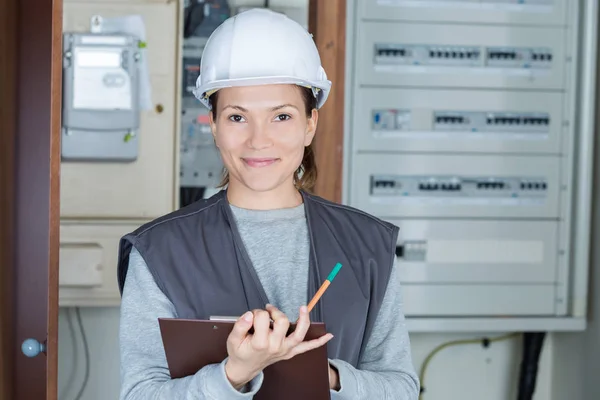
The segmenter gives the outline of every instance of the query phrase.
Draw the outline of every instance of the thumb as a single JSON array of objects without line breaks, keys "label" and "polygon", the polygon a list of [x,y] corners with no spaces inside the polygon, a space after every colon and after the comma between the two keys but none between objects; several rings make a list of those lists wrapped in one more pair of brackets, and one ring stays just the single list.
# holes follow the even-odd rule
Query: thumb
[{"label": "thumb", "polygon": [[234,343],[241,343],[245,338],[248,332],[253,326],[253,321],[254,317],[252,312],[248,311],[239,318],[235,323],[229,337]]}]

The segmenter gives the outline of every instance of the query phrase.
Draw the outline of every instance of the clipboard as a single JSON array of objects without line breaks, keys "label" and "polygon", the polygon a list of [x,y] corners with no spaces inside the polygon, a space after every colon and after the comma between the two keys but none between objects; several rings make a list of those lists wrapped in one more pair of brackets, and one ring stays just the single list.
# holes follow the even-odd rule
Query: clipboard
[{"label": "clipboard", "polygon": [[[226,342],[235,322],[230,321],[159,318],[159,324],[168,365],[172,379],[180,378],[193,375],[205,365],[220,363],[227,357]],[[288,360],[284,360],[271,365],[264,369],[264,379],[261,387],[254,397],[255,400],[278,400],[284,398],[288,400],[330,400],[329,381],[328,374],[329,368],[326,345],[320,347],[296,356]],[[312,322],[305,336],[305,340],[317,339],[327,333],[324,323]],[[290,324],[289,335],[295,328],[295,324]]]}]

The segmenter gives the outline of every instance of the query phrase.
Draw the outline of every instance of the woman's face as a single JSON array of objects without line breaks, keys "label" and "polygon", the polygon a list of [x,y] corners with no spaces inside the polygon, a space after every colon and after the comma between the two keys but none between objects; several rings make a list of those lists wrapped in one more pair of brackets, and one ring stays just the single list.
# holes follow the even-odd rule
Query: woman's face
[{"label": "woman's face", "polygon": [[317,111],[313,109],[311,117],[307,117],[304,103],[300,88],[294,85],[267,85],[227,88],[220,90],[216,107],[216,119],[210,114],[211,129],[225,166],[229,173],[229,186],[240,184],[253,191],[266,192],[293,185],[293,175],[300,165],[302,160],[305,146],[309,145],[313,139],[317,123]]}]

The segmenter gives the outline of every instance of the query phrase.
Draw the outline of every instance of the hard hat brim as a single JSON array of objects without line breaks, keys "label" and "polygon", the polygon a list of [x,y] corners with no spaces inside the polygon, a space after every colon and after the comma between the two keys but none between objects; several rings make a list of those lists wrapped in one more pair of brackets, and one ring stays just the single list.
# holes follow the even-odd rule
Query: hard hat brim
[{"label": "hard hat brim", "polygon": [[209,109],[211,109],[208,99],[209,96],[220,89],[232,87],[255,86],[263,85],[286,84],[293,84],[310,88],[317,89],[317,108],[321,108],[327,99],[331,88],[331,81],[327,80],[321,81],[312,81],[300,79],[296,77],[290,76],[257,77],[232,79],[216,80],[204,85],[201,84],[201,75],[197,80],[197,85],[193,92],[194,96],[204,105]]}]

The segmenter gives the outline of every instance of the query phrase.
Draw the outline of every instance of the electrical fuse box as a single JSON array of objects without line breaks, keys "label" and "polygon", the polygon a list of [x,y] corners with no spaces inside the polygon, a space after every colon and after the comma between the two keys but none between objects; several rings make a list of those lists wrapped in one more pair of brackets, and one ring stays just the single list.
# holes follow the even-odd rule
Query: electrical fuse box
[{"label": "electrical fuse box", "polygon": [[595,87],[597,19],[589,2],[561,0],[348,0],[346,38],[346,100],[344,114],[344,161],[342,202],[400,226],[396,255],[401,266],[405,313],[415,331],[504,330],[583,330],[587,311],[590,201],[590,151],[593,147],[594,90],[578,90]]},{"label": "electrical fuse box", "polygon": [[474,26],[435,24],[428,23],[414,24],[408,23],[364,22],[358,40],[358,52],[361,56],[356,59],[358,85],[378,85],[387,87],[404,86],[482,88],[546,89],[561,90],[564,86],[565,56],[563,30],[543,27],[515,27],[482,25]]},{"label": "electrical fuse box", "polygon": [[351,140],[354,151],[439,152],[455,151],[477,153],[528,154],[560,154],[564,149],[564,137],[567,133],[563,126],[563,93],[540,93],[509,91],[394,89],[361,88],[355,101],[352,122],[354,130]]}]

